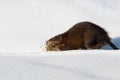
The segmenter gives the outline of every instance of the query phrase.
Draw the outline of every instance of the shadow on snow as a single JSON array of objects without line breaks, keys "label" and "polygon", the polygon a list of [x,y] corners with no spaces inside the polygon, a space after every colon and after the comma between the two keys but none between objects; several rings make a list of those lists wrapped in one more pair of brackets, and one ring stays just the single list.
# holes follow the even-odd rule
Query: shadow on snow
[{"label": "shadow on snow", "polygon": [[[115,44],[119,49],[120,47],[120,37],[115,37],[117,38],[114,38],[111,40],[113,44]],[[105,46],[100,49],[107,50],[114,50],[108,45]]]}]

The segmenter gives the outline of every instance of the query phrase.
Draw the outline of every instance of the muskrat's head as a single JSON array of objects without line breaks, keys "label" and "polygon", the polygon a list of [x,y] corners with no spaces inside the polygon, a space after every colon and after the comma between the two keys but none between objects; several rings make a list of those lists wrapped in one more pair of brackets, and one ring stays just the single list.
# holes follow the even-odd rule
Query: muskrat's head
[{"label": "muskrat's head", "polygon": [[61,51],[60,47],[62,44],[62,36],[56,36],[50,39],[46,42],[46,50],[49,51]]}]

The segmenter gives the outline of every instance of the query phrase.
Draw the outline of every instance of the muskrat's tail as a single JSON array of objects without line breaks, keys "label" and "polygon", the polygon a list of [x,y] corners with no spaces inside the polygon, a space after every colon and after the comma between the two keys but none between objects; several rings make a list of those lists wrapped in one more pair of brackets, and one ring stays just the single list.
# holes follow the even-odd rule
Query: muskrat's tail
[{"label": "muskrat's tail", "polygon": [[116,50],[120,49],[109,40],[105,41],[115,50]]}]

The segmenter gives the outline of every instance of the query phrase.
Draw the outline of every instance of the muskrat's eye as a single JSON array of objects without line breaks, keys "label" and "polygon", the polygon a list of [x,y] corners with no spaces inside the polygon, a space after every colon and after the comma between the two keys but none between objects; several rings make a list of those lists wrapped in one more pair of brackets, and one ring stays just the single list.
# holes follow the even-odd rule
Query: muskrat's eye
[{"label": "muskrat's eye", "polygon": [[55,47],[54,43],[53,45],[52,43],[51,47]]}]

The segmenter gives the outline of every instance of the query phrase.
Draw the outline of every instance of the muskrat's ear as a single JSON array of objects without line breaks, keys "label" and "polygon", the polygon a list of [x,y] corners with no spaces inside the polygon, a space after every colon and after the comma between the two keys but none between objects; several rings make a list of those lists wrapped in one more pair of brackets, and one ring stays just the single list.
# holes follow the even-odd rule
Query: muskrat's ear
[{"label": "muskrat's ear", "polygon": [[62,41],[62,36],[60,35],[56,36],[53,38],[53,40],[58,41],[60,41],[58,42]]},{"label": "muskrat's ear", "polygon": [[58,38],[57,36],[54,42],[58,44],[62,43],[62,38],[63,40],[62,36],[58,36]]}]

